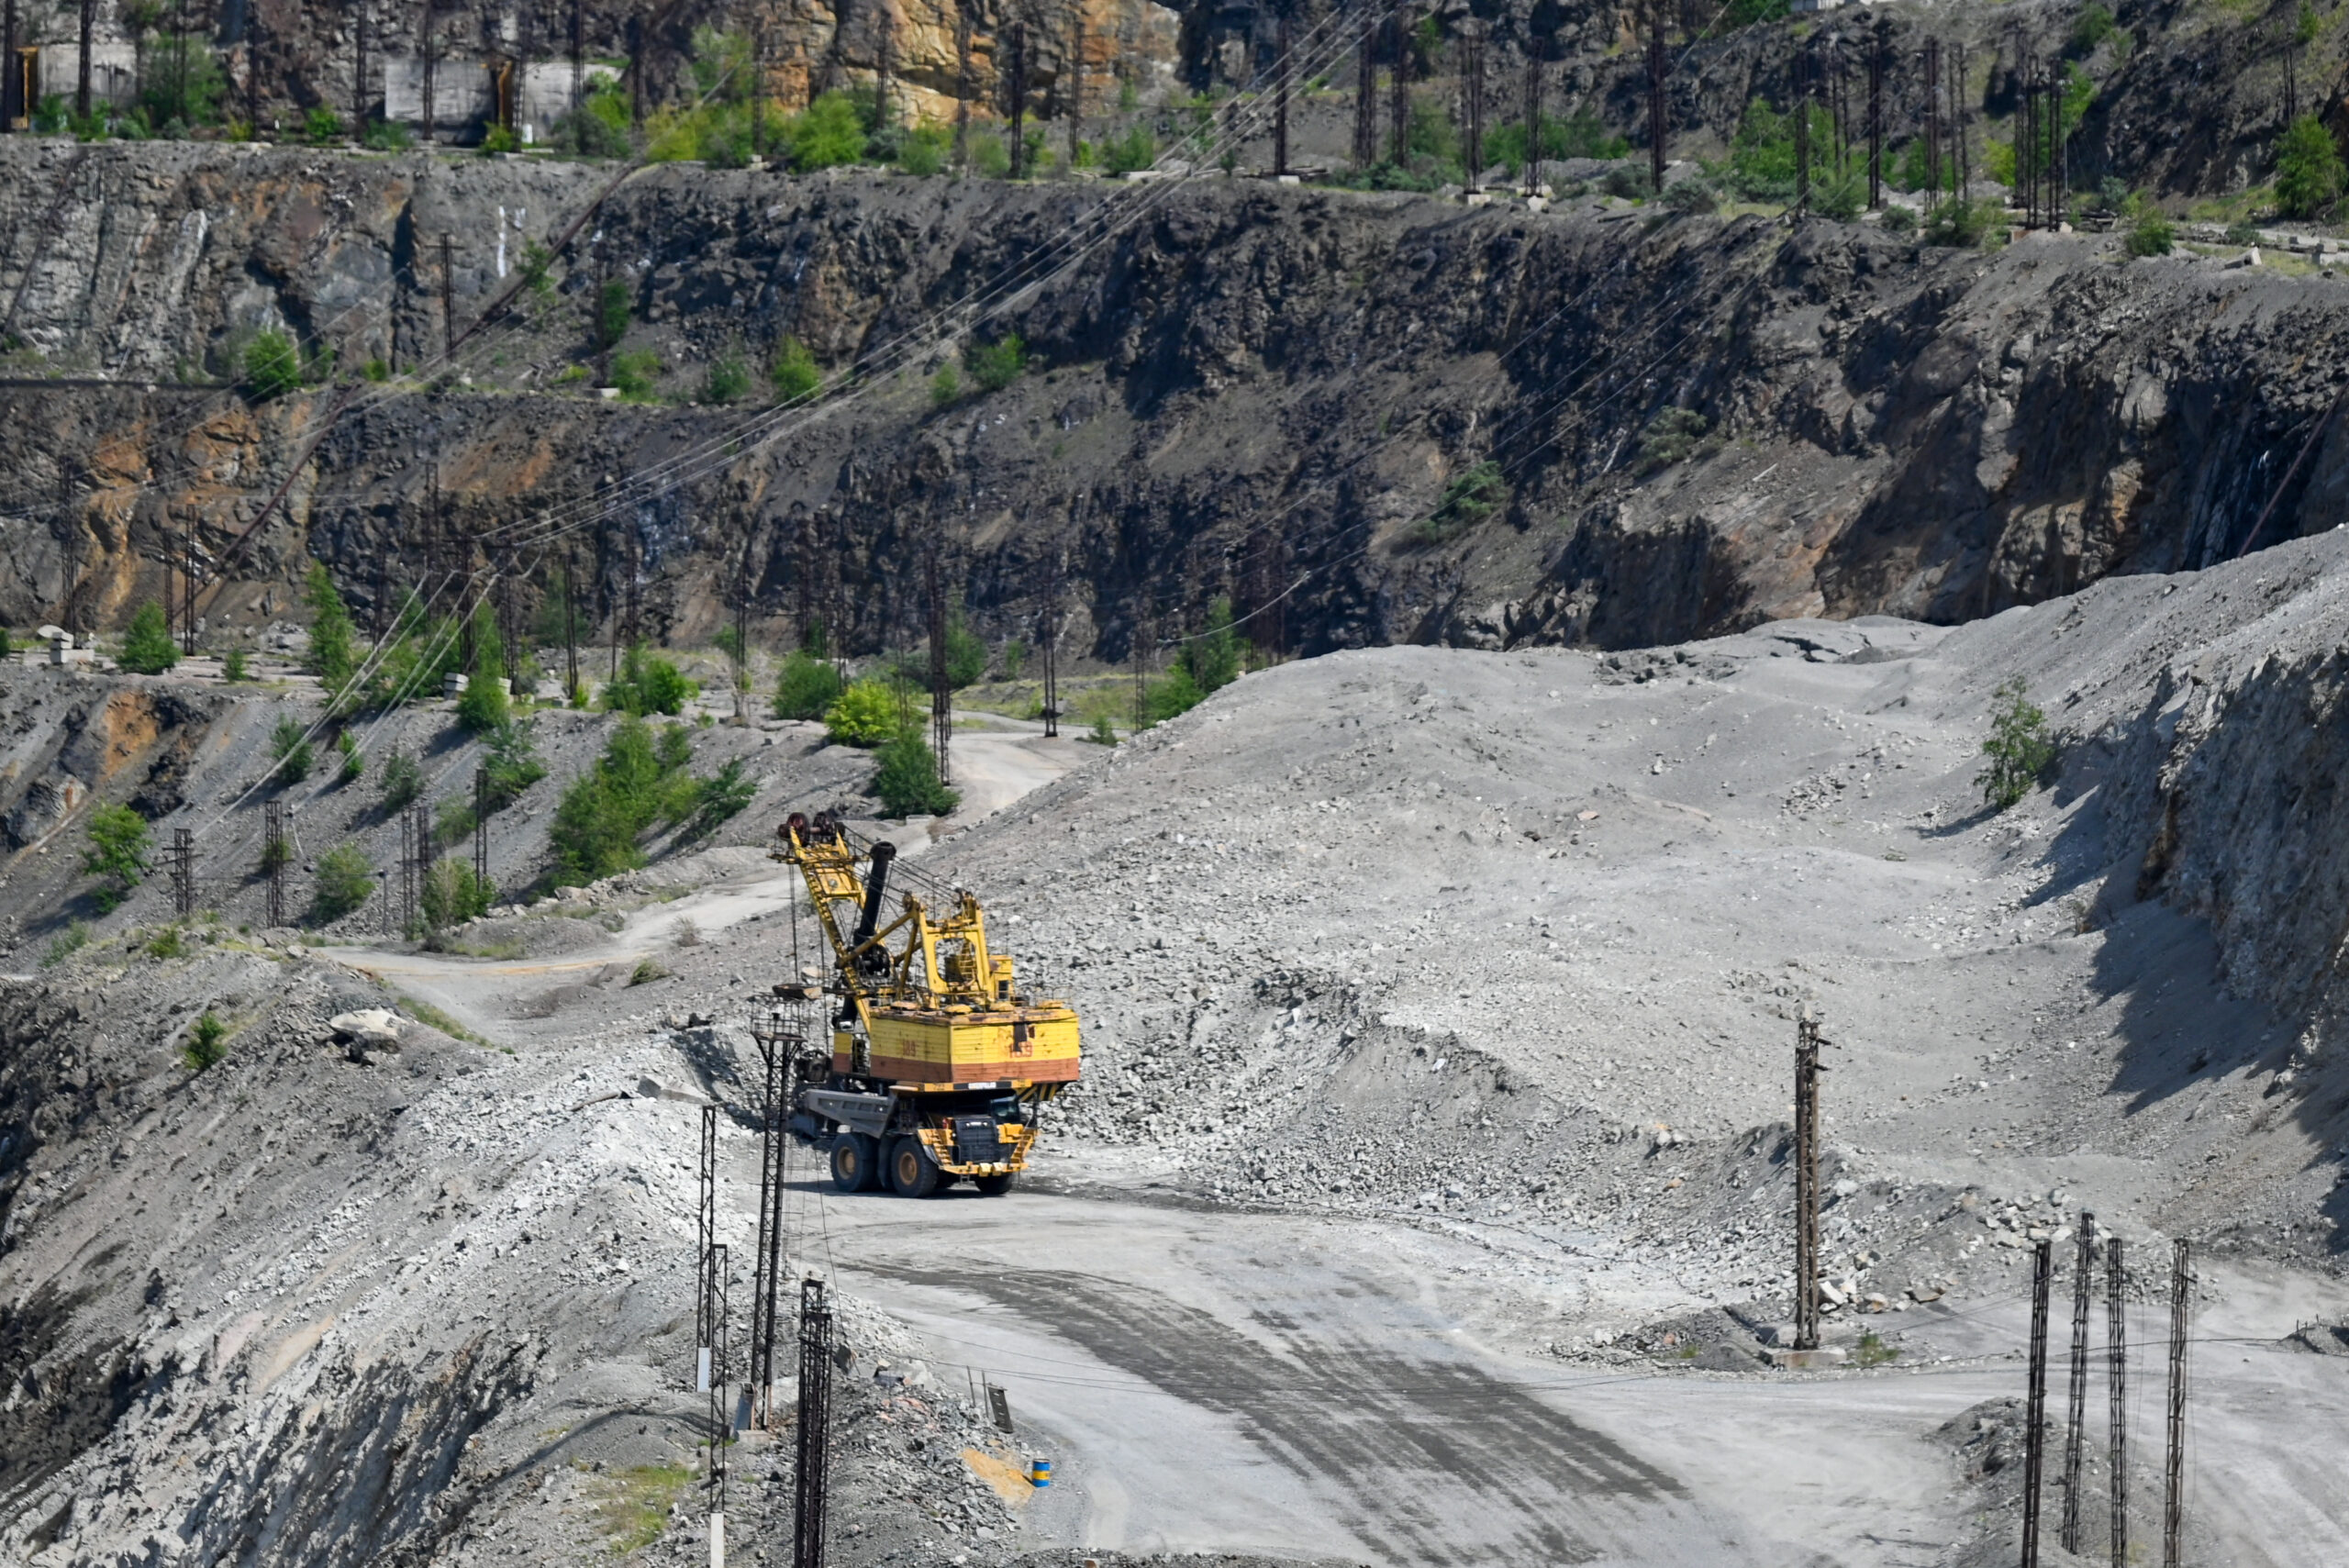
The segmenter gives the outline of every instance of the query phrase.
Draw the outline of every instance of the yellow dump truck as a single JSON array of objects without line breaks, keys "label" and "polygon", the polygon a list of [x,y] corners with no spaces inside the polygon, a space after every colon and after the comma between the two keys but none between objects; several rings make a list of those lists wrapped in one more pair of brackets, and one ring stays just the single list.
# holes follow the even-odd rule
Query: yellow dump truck
[{"label": "yellow dump truck", "polygon": [[1012,957],[989,947],[981,905],[967,890],[938,889],[931,899],[904,891],[896,917],[884,923],[895,845],[854,835],[829,812],[809,818],[796,812],[780,828],[774,858],[799,868],[835,965],[823,992],[836,999],[829,1059],[799,1072],[790,1127],[801,1141],[828,1148],[833,1182],[843,1192],[870,1191],[885,1184],[902,1195],[920,1197],[963,1178],[989,1195],[1009,1190],[1036,1142],[1041,1109],[1080,1074],[1079,1023],[1067,1002],[1030,997],[1017,990]]}]

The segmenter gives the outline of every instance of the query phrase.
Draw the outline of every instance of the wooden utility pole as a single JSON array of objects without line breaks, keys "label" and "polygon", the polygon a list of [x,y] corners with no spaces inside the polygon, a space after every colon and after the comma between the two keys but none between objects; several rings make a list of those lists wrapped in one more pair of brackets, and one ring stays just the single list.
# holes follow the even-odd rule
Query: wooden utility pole
[{"label": "wooden utility pole", "polygon": [[1285,9],[1276,23],[1275,107],[1274,148],[1274,172],[1276,176],[1287,175],[1289,144],[1288,136],[1290,71],[1290,21]]},{"label": "wooden utility pole", "polygon": [[2182,1547],[2183,1489],[2188,1331],[2190,1281],[2189,1242],[2182,1239],[2174,1241],[2170,1314],[2164,1520],[2163,1568],[2183,1568]]},{"label": "wooden utility pole", "polygon": [[197,559],[197,519],[192,513],[186,522],[183,535],[182,606],[183,651],[192,656],[196,650]]},{"label": "wooden utility pole", "polygon": [[19,102],[23,68],[17,53],[18,22],[17,0],[0,0],[0,132],[15,131],[19,116],[25,112]]},{"label": "wooden utility pole", "polygon": [[1358,172],[1368,168],[1376,161],[1376,20],[1375,13],[1365,8],[1356,50],[1356,94],[1353,144],[1353,161]]},{"label": "wooden utility pole", "polygon": [[1965,45],[1953,44],[1950,60],[1951,79],[1949,97],[1954,141],[1954,195],[1961,200],[1968,199],[1970,185],[1970,111],[1965,100],[1967,75]]},{"label": "wooden utility pole", "polygon": [[1668,65],[1665,42],[1666,9],[1664,0],[1652,0],[1649,8],[1650,32],[1648,53],[1648,127],[1652,190],[1660,195],[1664,187],[1666,161],[1667,125],[1665,97]]},{"label": "wooden utility pole", "polygon": [[1796,1349],[1817,1350],[1820,1342],[1819,1134],[1818,1076],[1824,1070],[1819,1061],[1822,1041],[1815,1017],[1806,1006],[1798,1018],[1795,1072],[1796,1274],[1795,1281]]},{"label": "wooden utility pole", "polygon": [[1147,651],[1151,635],[1147,616],[1137,618],[1132,647],[1133,681],[1131,728],[1134,734],[1138,735],[1148,726],[1147,675]]},{"label": "wooden utility pole", "polygon": [[196,912],[194,832],[191,828],[174,828],[171,871],[175,913],[180,919],[191,918]]},{"label": "wooden utility pole", "polygon": [[575,113],[583,107],[584,99],[584,0],[571,0],[569,39],[569,61],[571,72],[569,100],[570,108]]},{"label": "wooden utility pole", "polygon": [[2022,1568],[2040,1568],[2039,1539],[2045,1422],[2045,1392],[2050,1300],[2052,1282],[2052,1241],[2043,1240],[2035,1245],[2032,1328],[2027,1393],[2021,1555]]},{"label": "wooden utility pole", "polygon": [[2082,1211],[2076,1234],[2071,1354],[2069,1373],[2061,1540],[2066,1553],[2080,1552],[2080,1495],[2084,1452],[2084,1435],[2089,1354],[2087,1337],[2093,1279],[2093,1213]]},{"label": "wooden utility pole", "polygon": [[890,14],[885,6],[881,13],[879,35],[876,44],[876,65],[874,107],[874,123],[877,129],[891,124],[891,108],[894,28]]},{"label": "wooden utility pole", "polygon": [[2110,1568],[2129,1568],[2128,1555],[2126,1403],[2127,1336],[2122,1243],[2118,1235],[2106,1238],[2108,1359],[2108,1413]]}]

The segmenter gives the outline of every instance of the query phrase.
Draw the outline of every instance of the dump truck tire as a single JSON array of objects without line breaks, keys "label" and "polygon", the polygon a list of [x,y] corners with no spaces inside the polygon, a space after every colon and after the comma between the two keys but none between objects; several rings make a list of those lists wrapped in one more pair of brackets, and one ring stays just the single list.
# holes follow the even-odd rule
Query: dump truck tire
[{"label": "dump truck tire", "polygon": [[903,1134],[891,1144],[887,1177],[893,1191],[904,1197],[924,1197],[934,1192],[940,1184],[941,1173],[918,1137]]},{"label": "dump truck tire", "polygon": [[974,1184],[981,1195],[991,1196],[1001,1195],[1012,1190],[1017,1179],[1017,1173],[1005,1173],[983,1175],[973,1178]]},{"label": "dump truck tire", "polygon": [[853,1194],[874,1190],[880,1184],[882,1178],[881,1162],[874,1140],[864,1134],[844,1131],[835,1135],[830,1147],[829,1157],[832,1179],[838,1191]]}]

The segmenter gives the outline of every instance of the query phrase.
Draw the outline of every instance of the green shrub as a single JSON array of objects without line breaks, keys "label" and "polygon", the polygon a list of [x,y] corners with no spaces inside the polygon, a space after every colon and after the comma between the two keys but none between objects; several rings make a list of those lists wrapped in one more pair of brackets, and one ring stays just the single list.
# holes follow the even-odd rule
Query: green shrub
[{"label": "green shrub", "polygon": [[2152,257],[2170,254],[2174,246],[2174,228],[2168,217],[2157,207],[2147,204],[2134,220],[2126,239],[2127,253],[2134,257]]},{"label": "green shrub", "polygon": [[2047,772],[2055,759],[2055,747],[2046,732],[2045,713],[2029,701],[2024,678],[2016,675],[1998,687],[1991,720],[1991,731],[1980,749],[1989,761],[1975,781],[1994,810],[2004,811],[2021,800]]},{"label": "green shrub", "polygon": [[819,387],[822,378],[812,351],[796,337],[785,336],[769,373],[778,398],[786,403],[796,402],[811,396]]},{"label": "green shrub", "polygon": [[1693,410],[1674,406],[1660,411],[1642,430],[1635,467],[1641,474],[1650,473],[1687,460],[1698,450],[1698,443],[1709,428],[1709,420]]},{"label": "green shrub", "polygon": [[313,769],[315,759],[306,728],[298,717],[288,716],[280,719],[272,731],[270,749],[276,764],[271,772],[282,786],[306,779]]},{"label": "green shrub", "polygon": [[1663,198],[1663,206],[1675,212],[1694,215],[1710,214],[1718,210],[1720,205],[1719,196],[1709,181],[1699,178],[1684,178],[1667,186]]},{"label": "green shrub", "polygon": [[945,653],[946,672],[951,690],[959,690],[975,684],[984,677],[989,661],[985,643],[968,628],[959,612],[950,618],[945,633]]},{"label": "green shrub", "polygon": [[551,303],[556,292],[551,277],[552,251],[540,241],[532,240],[525,243],[517,271],[523,287],[540,304]]},{"label": "green shrub", "polygon": [[844,685],[837,668],[830,662],[796,650],[785,659],[778,677],[773,712],[779,718],[807,720],[821,718],[841,695]]},{"label": "green shrub", "polygon": [[756,795],[758,784],[749,777],[741,762],[735,759],[725,763],[714,776],[699,781],[696,804],[690,826],[693,837],[704,837],[746,808]]},{"label": "green shrub", "polygon": [[1002,139],[992,132],[974,131],[968,137],[967,161],[970,172],[983,178],[1000,179],[1007,176],[1011,169],[1009,154]]},{"label": "green shrub", "polygon": [[872,788],[882,803],[885,815],[895,817],[920,815],[942,816],[953,810],[960,796],[940,781],[936,758],[929,743],[918,734],[908,732],[887,740],[875,754],[878,765]]},{"label": "green shrub", "polygon": [[307,574],[305,598],[314,614],[305,667],[318,677],[330,696],[340,693],[350,680],[357,665],[353,626],[346,606],[323,563],[313,562]]},{"label": "green shrub", "polygon": [[1205,699],[1207,694],[1201,690],[1186,668],[1178,663],[1164,678],[1148,686],[1145,693],[1146,717],[1149,724],[1154,725],[1186,712]]},{"label": "green shrub", "polygon": [[1154,166],[1159,154],[1155,138],[1147,128],[1136,124],[1121,135],[1108,139],[1102,147],[1102,166],[1111,175],[1120,175],[1150,169]]},{"label": "green shrub", "polygon": [[409,150],[413,145],[413,134],[406,125],[390,121],[374,121],[368,126],[362,138],[362,145],[372,150],[397,152]]},{"label": "green shrub", "polygon": [[340,117],[329,107],[319,106],[309,109],[305,117],[305,137],[314,146],[328,145],[340,139],[344,132]]},{"label": "green shrub", "polygon": [[487,129],[478,148],[484,157],[518,150],[520,145],[518,138],[513,130],[502,125],[493,125]]},{"label": "green shrub", "polygon": [[868,679],[851,683],[824,714],[829,739],[833,742],[862,747],[875,747],[898,735],[902,724],[898,698],[887,683]]},{"label": "green shrub", "polygon": [[252,679],[245,652],[241,648],[231,646],[223,656],[222,676],[224,683],[243,683]]},{"label": "green shrub", "polygon": [[473,661],[466,686],[456,705],[457,720],[469,733],[483,734],[505,726],[511,717],[511,704],[505,682],[505,662],[502,642],[491,606],[485,598],[475,606],[473,631]]},{"label": "green shrub", "polygon": [[643,863],[636,840],[658,821],[683,822],[702,806],[702,785],[685,771],[691,755],[689,738],[682,726],[670,726],[656,744],[649,727],[632,715],[618,724],[603,755],[563,793],[549,832],[560,883],[581,885]]},{"label": "green shrub", "polygon": [[1024,342],[1017,332],[1008,332],[993,344],[972,343],[965,346],[963,356],[964,364],[982,390],[991,393],[1002,390],[1016,381],[1025,369],[1027,357]]},{"label": "green shrub", "polygon": [[150,869],[154,844],[147,820],[127,805],[102,805],[94,810],[86,826],[87,841],[83,857],[83,873],[105,879],[94,895],[101,909],[110,911],[124,900]]},{"label": "green shrub", "polygon": [[657,351],[647,349],[618,353],[613,357],[611,382],[625,401],[650,402],[655,400],[654,383],[664,370]]},{"label": "green shrub", "polygon": [[219,123],[219,106],[228,85],[218,55],[202,35],[159,35],[148,47],[140,105],[146,123],[159,128],[156,134],[169,139],[184,139],[191,128]]},{"label": "green shrub", "polygon": [[1118,745],[1118,737],[1113,720],[1107,712],[1097,714],[1086,738],[1095,743],[1109,746]]},{"label": "green shrub", "polygon": [[597,347],[607,350],[617,345],[625,335],[632,318],[633,294],[627,283],[618,279],[608,279],[599,286],[596,301],[595,335]]},{"label": "green shrub", "polygon": [[392,373],[389,363],[384,358],[376,357],[367,361],[362,368],[362,374],[367,381],[375,384],[386,384],[391,380]]},{"label": "green shrub", "polygon": [[[1609,133],[1597,115],[1585,109],[1564,117],[1544,115],[1541,121],[1539,159],[1555,162],[1571,159],[1613,160],[1624,157],[1630,150],[1628,140]],[[1521,172],[1527,153],[1527,134],[1522,120],[1497,127],[1485,139],[1485,157],[1508,168],[1514,174]]]},{"label": "green shrub", "polygon": [[632,716],[675,715],[699,691],[696,684],[683,674],[673,662],[648,653],[641,643],[631,648],[624,658],[619,678],[607,684],[602,693],[602,705],[609,710],[625,712]]},{"label": "green shrub", "polygon": [[1178,667],[1204,697],[1237,679],[1243,663],[1245,646],[1235,633],[1231,602],[1228,596],[1219,596],[1211,604],[1203,633],[1186,641],[1178,656]]},{"label": "green shrub", "polygon": [[1898,235],[1914,235],[1920,223],[1914,210],[1901,204],[1888,202],[1880,212],[1878,219],[1879,227],[1887,232]]},{"label": "green shrub", "polygon": [[422,918],[428,929],[436,931],[485,915],[492,903],[492,886],[477,878],[471,865],[452,858],[435,862],[425,877],[419,898]]},{"label": "green shrub", "polygon": [[123,671],[144,674],[160,674],[174,667],[180,657],[180,650],[171,635],[161,604],[150,600],[136,612],[126,635],[117,661]]},{"label": "green shrub", "polygon": [[2118,24],[2113,12],[2100,0],[2091,0],[2074,19],[2067,42],[2068,50],[2076,55],[2085,55],[2091,52],[2117,29]]},{"label": "green shrub", "polygon": [[382,771],[384,808],[388,813],[395,813],[407,807],[421,795],[424,782],[421,770],[415,757],[395,751],[385,762]]},{"label": "green shrub", "polygon": [[76,920],[70,923],[65,930],[53,939],[47,948],[42,962],[42,967],[53,967],[63,962],[87,944],[89,938],[89,929],[85,922]]},{"label": "green shrub", "polygon": [[2348,172],[2332,135],[2315,115],[2302,115],[2290,123],[2279,142],[2275,188],[2280,212],[2288,218],[2311,219],[2326,215],[2340,199]]},{"label": "green shrub", "polygon": [[287,334],[266,328],[259,333],[246,345],[242,359],[243,384],[254,401],[265,402],[297,390],[301,384],[301,364],[297,347]]},{"label": "green shrub", "polygon": [[547,769],[535,751],[535,720],[508,720],[489,732],[485,747],[486,796],[489,810],[499,811],[546,775]]},{"label": "green shrub", "polygon": [[729,353],[719,357],[707,367],[700,400],[705,405],[721,406],[738,401],[749,393],[751,379],[750,370],[739,355]]},{"label": "green shrub", "polygon": [[930,385],[930,397],[934,406],[944,407],[960,398],[962,389],[959,374],[954,364],[950,361],[941,365],[931,379]]},{"label": "green shrub", "polygon": [[374,884],[374,868],[361,849],[354,843],[345,842],[328,850],[317,862],[309,918],[313,924],[328,925],[360,908],[370,895]]},{"label": "green shrub", "polygon": [[451,795],[440,802],[431,827],[431,837],[436,844],[444,848],[455,845],[473,834],[478,820],[471,794]]},{"label": "green shrub", "polygon": [[1978,248],[2004,217],[2000,203],[1987,199],[1976,201],[1959,198],[1947,201],[1935,209],[1925,228],[1924,238],[1931,244],[1964,249]]},{"label": "green shrub", "polygon": [[190,1072],[202,1072],[224,1060],[228,1053],[227,1041],[229,1031],[226,1023],[207,1009],[191,1026],[180,1056],[184,1064]]},{"label": "green shrub", "polygon": [[804,111],[788,118],[782,128],[782,144],[793,172],[800,173],[858,162],[863,156],[868,132],[857,104],[847,93],[836,91],[820,95]]},{"label": "green shrub", "polygon": [[904,173],[916,176],[936,175],[943,170],[948,141],[944,134],[929,128],[918,128],[909,131],[900,139],[896,153],[896,166]]},{"label": "green shrub", "polygon": [[148,955],[161,962],[175,959],[185,955],[186,951],[183,940],[184,933],[178,924],[173,923],[165,926],[152,935],[143,946]]},{"label": "green shrub", "polygon": [[629,983],[630,987],[650,984],[669,976],[669,972],[655,960],[650,957],[641,959],[631,973]]},{"label": "green shrub", "polygon": [[1442,542],[1478,524],[1508,504],[1509,491],[1498,462],[1486,459],[1456,476],[1445,486],[1433,511],[1419,525],[1418,535],[1423,542]]},{"label": "green shrub", "polygon": [[357,782],[364,775],[365,759],[354,732],[345,729],[339,738],[336,745],[341,760],[338,773],[339,783],[347,785]]}]

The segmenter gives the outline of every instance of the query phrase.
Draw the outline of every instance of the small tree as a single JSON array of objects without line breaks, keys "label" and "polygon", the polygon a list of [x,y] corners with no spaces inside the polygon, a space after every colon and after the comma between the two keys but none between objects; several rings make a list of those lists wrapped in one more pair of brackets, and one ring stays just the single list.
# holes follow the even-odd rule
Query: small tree
[{"label": "small tree", "polygon": [[927,741],[917,733],[903,733],[883,745],[875,755],[879,764],[872,787],[882,801],[885,814],[894,817],[919,815],[943,816],[959,803],[959,795],[940,781],[935,755]]},{"label": "small tree", "polygon": [[612,278],[602,284],[597,293],[595,326],[596,346],[606,350],[617,345],[625,335],[630,321],[632,311],[632,296],[628,283]]},{"label": "small tree", "polygon": [[946,672],[951,689],[959,689],[975,684],[985,675],[989,657],[984,641],[968,628],[958,613],[951,620],[946,629],[945,644]]},{"label": "small tree", "polygon": [[796,402],[810,396],[820,386],[821,375],[811,350],[795,337],[785,336],[770,372],[777,398],[787,403]]},{"label": "small tree", "polygon": [[2044,712],[2029,701],[2024,679],[2018,675],[2002,684],[1997,690],[1990,734],[1981,745],[1988,762],[1975,781],[1994,810],[2002,811],[2019,803],[2048,771],[2055,757],[2055,747],[2046,732]]},{"label": "small tree", "polygon": [[230,647],[223,656],[222,676],[223,682],[232,684],[249,681],[252,678],[248,666],[247,656],[241,648]]},{"label": "small tree", "polygon": [[1177,666],[1186,674],[1202,697],[1231,683],[1240,673],[1245,646],[1235,634],[1231,603],[1228,596],[1219,596],[1210,606],[1205,632],[1184,644]]},{"label": "small tree", "polygon": [[208,1009],[200,1016],[190,1028],[181,1054],[184,1065],[193,1072],[202,1072],[224,1060],[227,1054],[228,1025]]},{"label": "small tree", "polygon": [[245,388],[256,402],[265,402],[297,390],[301,383],[300,353],[293,339],[284,333],[266,329],[256,335],[245,348],[242,367]]},{"label": "small tree", "polygon": [[422,794],[423,779],[420,768],[416,759],[404,753],[394,752],[383,765],[384,807],[386,813],[395,813],[411,805]]},{"label": "small tree", "polygon": [[118,660],[121,668],[133,673],[160,674],[174,667],[181,654],[171,635],[162,606],[155,601],[148,601],[136,612],[127,633]]},{"label": "small tree", "polygon": [[307,777],[314,765],[315,758],[306,726],[296,717],[289,716],[280,719],[272,731],[271,751],[277,763],[273,772],[281,785],[291,784]]},{"label": "small tree", "polygon": [[456,711],[460,724],[475,734],[491,731],[509,721],[511,708],[504,682],[505,660],[495,616],[486,599],[475,607],[473,636],[474,656],[466,688],[460,697]]},{"label": "small tree", "polygon": [[834,664],[804,651],[796,651],[787,657],[778,676],[773,712],[778,718],[808,720],[821,718],[841,695],[844,685]]},{"label": "small tree", "polygon": [[1024,342],[1017,332],[1007,332],[1003,338],[992,344],[973,343],[966,346],[963,356],[965,366],[982,389],[990,393],[1002,390],[1016,381],[1025,369],[1028,358]]},{"label": "small tree", "polygon": [[353,731],[345,729],[338,739],[337,750],[340,757],[339,782],[346,785],[356,782],[364,774],[365,758]]},{"label": "small tree", "polygon": [[898,704],[887,683],[877,680],[861,680],[849,684],[823,715],[829,740],[860,747],[875,747],[897,735],[901,727]]},{"label": "small tree", "polygon": [[436,930],[462,923],[485,914],[490,906],[492,888],[476,877],[471,866],[454,860],[437,861],[426,875],[420,897],[422,917],[428,928]]},{"label": "small tree", "polygon": [[101,908],[108,912],[117,907],[143,877],[151,864],[152,839],[148,823],[138,812],[125,805],[106,805],[94,810],[87,826],[88,843],[83,853],[83,873],[106,879],[95,895]]},{"label": "small tree", "polygon": [[374,867],[356,844],[345,842],[327,851],[317,862],[309,918],[313,924],[328,925],[360,908],[371,895],[374,883]]},{"label": "small tree", "polygon": [[2289,218],[2310,219],[2323,216],[2340,198],[2349,173],[2332,134],[2315,115],[2304,115],[2293,120],[2279,141],[2275,188],[2280,211]]},{"label": "small tree", "polygon": [[2147,202],[2137,217],[2126,239],[2126,248],[2130,255],[2142,258],[2171,254],[2174,243],[2174,229],[2168,217],[2158,207]]},{"label": "small tree", "polygon": [[313,562],[307,575],[305,598],[313,613],[306,667],[319,678],[331,696],[341,692],[356,668],[353,626],[346,606],[324,563]]}]

